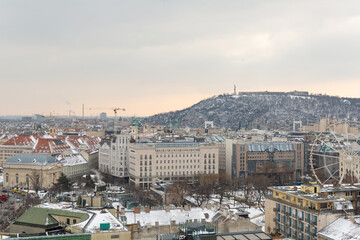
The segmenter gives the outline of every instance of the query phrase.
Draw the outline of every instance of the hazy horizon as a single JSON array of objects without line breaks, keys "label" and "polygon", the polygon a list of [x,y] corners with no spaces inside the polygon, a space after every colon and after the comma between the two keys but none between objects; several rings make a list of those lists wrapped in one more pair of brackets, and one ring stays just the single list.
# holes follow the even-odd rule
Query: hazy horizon
[{"label": "hazy horizon", "polygon": [[[163,112],[155,113],[151,115],[127,115],[122,112],[123,111],[118,111],[117,117],[123,117],[128,118],[137,117],[142,118],[164,113],[180,111],[191,107],[201,101],[212,97],[221,95],[226,94],[230,94],[228,95],[234,94],[230,92],[228,93],[223,93],[211,96],[209,96],[205,98],[193,103],[190,105],[180,109],[173,109],[166,112]],[[93,112],[94,111],[85,110],[85,112],[84,117],[88,118],[95,117],[99,117],[100,113],[102,112],[106,112],[108,118],[112,118],[115,117],[113,111],[98,111],[97,109],[98,114],[89,114],[89,112]],[[6,116],[12,117],[31,116],[35,116],[33,115],[38,114],[46,116],[50,116],[50,112],[48,113],[36,113],[28,114],[6,115],[0,115],[0,117],[8,117]],[[342,96],[336,95],[332,95],[325,93],[312,93],[308,91],[304,90],[303,91],[309,92],[309,96],[316,95],[321,95],[334,97],[349,98],[354,98],[352,97]],[[74,115],[73,112],[70,116],[66,115],[59,115],[55,113],[57,112],[51,112],[52,117],[82,117],[82,112],[79,114]],[[261,91],[247,91],[250,92],[263,92]],[[271,91],[265,90],[264,93],[265,91],[272,92],[279,92],[277,91]],[[298,91],[300,90],[298,90],[294,90],[290,91],[287,92]],[[86,110],[86,105],[85,108]]]},{"label": "hazy horizon", "polygon": [[[232,93],[234,83],[239,91],[306,91],[336,96],[358,98],[360,85],[359,53],[360,31],[360,1],[350,1],[346,4],[338,1],[279,1],[235,0],[226,2],[209,0],[189,1],[147,0],[131,1],[46,1],[6,0],[0,2],[0,75],[2,90],[0,97],[0,115],[24,115],[41,114],[68,115],[70,109],[78,116],[82,115],[82,104],[85,104],[85,115],[90,116],[104,112],[113,117],[112,107],[126,108],[126,112],[117,115],[144,116],[187,108],[203,99],[225,93]],[[99,110],[88,110],[95,107]]]}]

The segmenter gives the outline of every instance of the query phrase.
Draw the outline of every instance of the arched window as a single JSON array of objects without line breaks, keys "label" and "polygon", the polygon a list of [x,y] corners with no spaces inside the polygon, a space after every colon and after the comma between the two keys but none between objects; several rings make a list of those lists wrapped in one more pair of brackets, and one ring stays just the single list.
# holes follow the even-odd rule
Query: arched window
[{"label": "arched window", "polygon": [[143,155],[140,155],[140,160],[144,159],[143,158]]},{"label": "arched window", "polygon": [[211,158],[211,154],[209,152],[208,157]]},{"label": "arched window", "polygon": [[215,153],[213,153],[213,158],[215,158]]},{"label": "arched window", "polygon": [[147,155],[145,155],[145,159],[147,159]]},{"label": "arched window", "polygon": [[205,152],[204,157],[205,159],[207,156]]}]

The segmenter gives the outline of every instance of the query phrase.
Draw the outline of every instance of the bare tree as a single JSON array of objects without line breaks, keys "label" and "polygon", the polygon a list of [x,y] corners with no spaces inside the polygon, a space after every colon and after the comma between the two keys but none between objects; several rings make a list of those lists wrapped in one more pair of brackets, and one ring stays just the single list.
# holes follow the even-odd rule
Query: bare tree
[{"label": "bare tree", "polygon": [[166,192],[167,193],[169,194],[171,199],[175,202],[177,206],[183,206],[185,203],[185,198],[190,195],[191,189],[191,188],[188,181],[184,180],[185,181],[177,180],[179,181],[175,181],[174,183],[167,187]]},{"label": "bare tree", "polygon": [[[213,189],[213,193],[218,195],[220,197],[219,202],[221,206],[224,196],[229,194],[233,187],[233,183],[229,176],[224,173],[218,173],[220,174],[211,175],[207,175],[209,176],[206,180],[211,184]],[[209,178],[210,176],[210,180]]]},{"label": "bare tree", "polygon": [[198,175],[194,177],[194,182],[191,190],[191,194],[194,199],[195,199],[196,205],[200,206],[207,203],[209,201],[214,188],[214,181],[213,176],[209,175]]},{"label": "bare tree", "polygon": [[247,177],[242,181],[243,185],[245,202],[246,203],[250,205],[257,205],[259,209],[263,212],[265,211],[265,206],[264,204],[265,196],[268,192],[268,188],[271,184],[272,180],[268,177],[262,174],[254,174]]},{"label": "bare tree", "polygon": [[31,174],[29,176],[30,184],[34,189],[37,196],[39,190],[41,189],[43,182],[42,172],[40,171],[33,170]]}]

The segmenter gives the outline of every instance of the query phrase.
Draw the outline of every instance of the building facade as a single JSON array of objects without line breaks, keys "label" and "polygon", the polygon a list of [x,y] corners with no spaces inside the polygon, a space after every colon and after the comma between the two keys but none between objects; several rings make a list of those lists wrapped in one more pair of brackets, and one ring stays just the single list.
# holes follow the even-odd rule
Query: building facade
[{"label": "building facade", "polygon": [[99,150],[99,168],[101,172],[107,173],[114,176],[121,177],[128,177],[129,161],[129,153],[128,148],[130,141],[130,135],[126,134],[121,134],[110,137],[111,138],[103,142]]},{"label": "building facade", "polygon": [[201,174],[218,174],[219,170],[219,150],[217,144],[212,144],[192,142],[153,142],[149,143],[138,143],[130,144],[129,149],[129,179],[131,184],[137,187],[148,188],[150,184],[158,182],[179,180],[192,178],[194,175]]},{"label": "building facade", "polygon": [[16,155],[21,154],[32,153],[33,149],[31,146],[25,146],[7,145],[0,145],[0,166],[3,166],[3,163],[8,159]]},{"label": "building facade", "polygon": [[56,157],[61,163],[63,171],[64,174],[69,178],[74,179],[90,173],[90,170],[88,161],[80,154],[69,154],[65,155],[63,154]]},{"label": "building facade", "polygon": [[227,140],[226,147],[226,161],[226,171],[233,179],[244,178],[253,174],[265,174],[271,171],[278,173],[288,173],[294,179],[300,179],[304,172],[304,154],[305,156],[304,145],[302,142],[271,142],[251,143],[241,142],[237,140]]},{"label": "building facade", "polygon": [[62,171],[62,167],[59,161],[53,157],[47,155],[33,154],[20,154],[6,160],[3,165],[4,171],[4,179],[3,183],[4,187],[22,187],[33,188],[34,184],[38,184],[42,188],[48,188],[52,187],[54,183],[56,183]]}]

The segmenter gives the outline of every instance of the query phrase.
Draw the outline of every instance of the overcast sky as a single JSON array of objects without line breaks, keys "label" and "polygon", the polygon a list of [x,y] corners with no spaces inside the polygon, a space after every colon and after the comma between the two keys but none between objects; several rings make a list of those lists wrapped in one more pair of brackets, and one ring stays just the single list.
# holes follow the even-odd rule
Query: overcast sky
[{"label": "overcast sky", "polygon": [[[204,0],[130,0],[126,1],[72,0],[22,0],[0,0],[0,115],[14,115],[35,113],[65,115],[70,109],[80,116],[83,102],[87,115],[98,115],[102,110],[112,115],[110,108],[115,107],[127,108],[126,115],[142,116],[185,108],[205,98],[224,93],[231,93],[235,83],[238,91],[281,91],[304,90],[311,92],[350,97],[360,97],[360,1],[308,1]],[[98,109],[89,111],[89,106]]]}]

